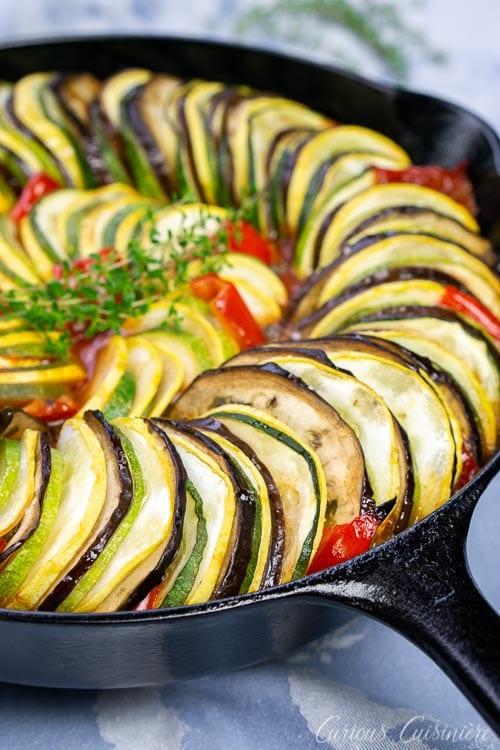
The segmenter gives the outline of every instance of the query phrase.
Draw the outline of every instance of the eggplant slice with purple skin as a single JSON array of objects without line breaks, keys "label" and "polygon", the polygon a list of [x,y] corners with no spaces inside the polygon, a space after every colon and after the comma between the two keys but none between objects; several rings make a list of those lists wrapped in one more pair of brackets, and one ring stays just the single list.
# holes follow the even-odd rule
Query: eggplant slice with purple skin
[{"label": "eggplant slice with purple skin", "polygon": [[[381,542],[405,528],[408,524],[412,510],[414,485],[412,468],[405,434],[381,397],[373,390],[350,374],[336,368],[320,349],[307,349],[307,341],[303,347],[292,348],[267,346],[241,353],[230,360],[228,365],[258,365],[271,361],[304,381],[308,387],[330,404],[353,430],[358,437],[363,451],[368,482],[365,492],[366,500],[370,499],[375,507],[383,506],[389,501],[393,501],[393,508],[377,530],[376,542]],[[341,505],[329,523],[350,523],[355,515],[344,514]]]},{"label": "eggplant slice with purple skin", "polygon": [[304,444],[316,451],[325,472],[328,491],[329,516],[339,506],[350,509],[352,516],[359,514],[366,481],[364,458],[360,444],[353,431],[329,404],[312,391],[299,379],[273,364],[257,367],[231,367],[202,373],[179,398],[169,411],[169,416],[174,419],[192,419],[203,415],[216,407],[228,404],[246,404],[269,414],[287,424],[294,430]]}]

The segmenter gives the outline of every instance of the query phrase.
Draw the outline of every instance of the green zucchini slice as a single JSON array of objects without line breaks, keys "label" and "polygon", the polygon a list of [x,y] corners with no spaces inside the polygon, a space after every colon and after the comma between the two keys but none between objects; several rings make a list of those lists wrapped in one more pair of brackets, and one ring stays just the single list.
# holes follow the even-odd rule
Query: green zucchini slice
[{"label": "green zucchini slice", "polygon": [[237,404],[228,404],[209,411],[209,415],[220,421],[234,434],[248,444],[260,459],[265,462],[278,489],[283,506],[285,541],[281,577],[281,583],[303,576],[315,552],[322,533],[327,501],[326,482],[321,462],[315,452],[304,445],[301,437],[286,424],[257,409]]}]

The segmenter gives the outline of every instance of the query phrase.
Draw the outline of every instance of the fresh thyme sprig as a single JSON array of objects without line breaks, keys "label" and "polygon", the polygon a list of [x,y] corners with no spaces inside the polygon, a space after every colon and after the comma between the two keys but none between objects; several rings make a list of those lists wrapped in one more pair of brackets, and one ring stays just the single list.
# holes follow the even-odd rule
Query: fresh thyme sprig
[{"label": "fresh thyme sprig", "polygon": [[[327,47],[329,37],[324,33],[328,28],[347,32],[384,64],[388,72],[401,81],[407,78],[412,57],[417,54],[437,64],[444,61],[444,55],[430,46],[423,33],[414,30],[404,17],[404,13],[395,2],[383,0],[300,0],[276,0],[272,3],[262,2],[253,3],[250,7],[246,5],[244,11],[236,23],[236,32],[243,34],[261,28],[272,40],[281,39],[316,50]],[[337,47],[333,52],[356,70],[358,66],[352,55]],[[320,38],[310,35],[315,21],[321,31]]]},{"label": "fresh thyme sprig", "polygon": [[[225,220],[201,210],[194,224],[184,220],[175,232],[169,231],[164,239],[156,231],[154,215],[148,217],[151,228],[148,242],[132,241],[123,257],[114,250],[91,254],[86,261],[64,261],[59,265],[57,277],[50,280],[44,285],[29,285],[0,294],[0,315],[21,319],[23,327],[47,334],[46,349],[48,356],[67,358],[76,337],[90,339],[101,333],[110,331],[118,334],[127,320],[144,315],[155,302],[174,297],[174,293],[186,289],[194,263],[197,275],[220,271],[226,260],[228,235]],[[178,330],[179,324],[174,302],[163,325]],[[242,209],[228,213],[227,221],[237,223],[249,208],[245,205]],[[57,331],[58,337],[48,336]]]}]

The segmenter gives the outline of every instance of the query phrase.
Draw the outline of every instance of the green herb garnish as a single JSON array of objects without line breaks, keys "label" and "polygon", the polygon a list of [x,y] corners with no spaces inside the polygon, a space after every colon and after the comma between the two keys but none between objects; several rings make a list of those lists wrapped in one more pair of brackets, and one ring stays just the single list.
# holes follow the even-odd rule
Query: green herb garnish
[{"label": "green herb garnish", "polygon": [[[65,260],[59,265],[57,277],[42,285],[28,285],[0,294],[0,315],[21,319],[26,328],[47,334],[47,354],[64,358],[68,356],[76,337],[90,339],[101,333],[110,331],[119,334],[124,323],[131,318],[136,318],[146,313],[154,303],[184,292],[189,281],[192,264],[196,262],[196,275],[220,271],[227,253],[227,233],[224,220],[200,210],[199,220],[188,226],[185,221],[175,233],[169,232],[166,238],[159,238],[154,225],[154,216],[149,217],[151,229],[147,246],[137,241],[131,242],[124,257],[113,250],[91,254],[87,259],[74,262]],[[179,330],[179,318],[173,301],[164,326],[173,330]],[[227,213],[228,222],[236,222],[242,218],[242,210]],[[212,228],[209,236],[205,225],[209,219]],[[218,226],[213,232],[214,219]]]},{"label": "green herb garnish", "polygon": [[[445,59],[442,53],[430,48],[422,33],[415,31],[404,21],[402,12],[395,3],[383,0],[300,0],[277,0],[271,4],[260,5],[245,11],[236,23],[236,32],[245,34],[256,28],[261,29],[273,40],[279,39],[317,50],[325,49],[329,42],[324,33],[327,28],[340,30],[347,33],[378,58],[396,78],[403,80],[407,77],[411,58],[415,52],[438,64]],[[348,64],[353,69],[359,68],[352,54],[337,46],[332,50],[331,45],[327,51]],[[315,21],[318,25],[319,33],[314,35]]]}]

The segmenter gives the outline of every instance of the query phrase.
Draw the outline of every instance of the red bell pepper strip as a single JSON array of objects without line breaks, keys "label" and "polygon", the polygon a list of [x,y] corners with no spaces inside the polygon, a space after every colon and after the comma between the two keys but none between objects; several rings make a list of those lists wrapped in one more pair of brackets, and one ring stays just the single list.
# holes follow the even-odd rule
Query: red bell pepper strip
[{"label": "red bell pepper strip", "polygon": [[48,422],[56,422],[73,417],[78,411],[80,407],[71,396],[64,394],[55,399],[45,399],[37,398],[22,407],[24,411],[32,416]]},{"label": "red bell pepper strip", "polygon": [[252,256],[260,260],[267,265],[271,264],[273,253],[272,244],[267,240],[250,224],[244,221],[240,220],[235,223],[227,222],[223,224],[222,228],[226,233],[227,250]]},{"label": "red bell pepper strip", "polygon": [[369,512],[354,518],[351,522],[324,528],[321,540],[315,555],[308,568],[308,574],[314,573],[336,565],[360,554],[369,549],[380,520],[373,514]]},{"label": "red bell pepper strip", "polygon": [[19,223],[24,217],[28,215],[35,204],[43,197],[49,193],[62,188],[59,183],[45,173],[38,173],[31,176],[23,188],[18,200],[10,212],[10,217],[14,222]]},{"label": "red bell pepper strip", "polygon": [[464,315],[470,318],[476,322],[492,337],[500,344],[500,320],[478,300],[473,296],[463,292],[452,286],[446,286],[444,294],[439,303],[442,306]]},{"label": "red bell pepper strip", "polygon": [[134,611],[143,611],[148,610],[155,609],[155,602],[160,586],[158,585],[142,600],[134,607]]},{"label": "red bell pepper strip", "polygon": [[477,213],[477,207],[474,197],[472,185],[467,175],[467,162],[462,162],[452,169],[447,169],[437,165],[423,166],[412,166],[402,170],[391,170],[375,167],[376,179],[378,184],[399,182],[416,184],[431,188],[447,195],[464,206],[473,214]]},{"label": "red bell pepper strip", "polygon": [[7,545],[7,541],[3,538],[0,538],[0,554]]},{"label": "red bell pepper strip", "polygon": [[234,285],[222,279],[214,273],[210,273],[196,278],[190,282],[190,288],[193,295],[209,303],[210,308],[225,328],[236,340],[242,349],[249,348],[265,342],[265,338],[260,328]]},{"label": "red bell pepper strip", "polygon": [[475,457],[467,445],[464,444],[462,448],[462,470],[461,475],[454,489],[457,491],[470,481],[479,471],[480,467]]}]

